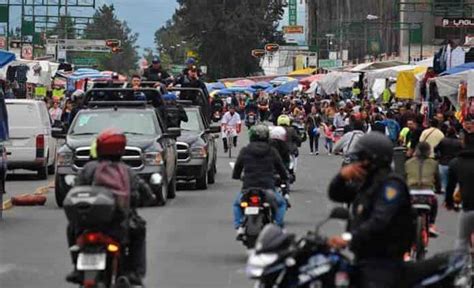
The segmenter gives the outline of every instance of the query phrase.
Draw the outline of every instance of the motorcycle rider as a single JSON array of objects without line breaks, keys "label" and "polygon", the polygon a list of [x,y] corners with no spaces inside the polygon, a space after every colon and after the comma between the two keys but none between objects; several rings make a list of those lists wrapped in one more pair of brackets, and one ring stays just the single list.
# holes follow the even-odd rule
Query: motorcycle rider
[{"label": "motorcycle rider", "polygon": [[[240,180],[243,171],[243,182],[242,191],[251,188],[260,188],[265,190],[265,194],[266,200],[270,203],[276,224],[283,228],[284,224],[284,218],[286,210],[286,202],[282,195],[275,190],[275,171],[280,177],[284,184],[288,179],[285,167],[278,153],[269,143],[269,128],[265,125],[260,124],[252,127],[249,132],[250,143],[240,151],[234,166],[232,177],[234,179]],[[234,227],[237,232],[237,240],[240,240],[245,232],[242,226],[243,217],[240,205],[241,199],[243,193],[241,191],[233,203],[234,221]]]},{"label": "motorcycle rider", "polygon": [[171,77],[169,73],[163,69],[161,65],[161,61],[159,57],[154,57],[152,60],[152,64],[146,69],[145,70],[143,76],[148,81],[156,81],[164,83],[165,81]]},{"label": "motorcycle rider", "polygon": [[[429,190],[439,194],[441,190],[441,186],[438,166],[438,162],[430,157],[431,146],[426,142],[420,142],[415,149],[414,157],[406,161],[405,166],[406,180],[408,187],[412,190]],[[429,232],[431,237],[437,237],[439,233],[436,228],[435,223],[438,207],[437,198],[433,197],[433,203],[430,203],[431,209]]]},{"label": "motorcycle rider", "polygon": [[181,126],[181,121],[188,122],[188,118],[186,113],[184,109],[181,105],[177,103],[177,99],[176,95],[172,93],[167,94],[163,95],[164,105],[160,106],[161,115],[166,121],[167,127],[171,127],[180,128]]},{"label": "motorcycle rider", "polygon": [[[228,145],[233,145],[235,148],[237,145],[237,141],[238,135],[241,130],[241,119],[239,114],[237,113],[234,105],[228,105],[229,111],[226,112],[222,118],[221,124],[222,130],[222,135],[224,150],[226,154],[228,150]],[[227,143],[227,137],[228,129],[231,134],[231,138],[233,143]]]},{"label": "motorcycle rider", "polygon": [[464,148],[457,157],[452,160],[449,165],[445,204],[447,209],[452,210],[455,204],[454,197],[456,187],[459,183],[459,191],[462,201],[462,211],[458,228],[459,229],[456,244],[456,248],[468,251],[470,248],[471,235],[474,231],[474,194],[471,192],[474,191],[474,131],[466,131],[464,137]]},{"label": "motorcycle rider", "polygon": [[[288,145],[286,141],[287,137],[287,131],[282,127],[276,126],[270,128],[270,144],[279,154],[287,171],[289,170],[290,160],[290,151]],[[288,207],[291,207],[290,198],[289,191],[290,193],[289,184],[287,183],[283,183],[286,184],[286,189],[282,189],[282,192],[287,203]]]},{"label": "motorcycle rider", "polygon": [[[152,193],[148,185],[132,170],[128,166],[121,162],[121,158],[124,153],[127,140],[125,135],[116,129],[106,129],[96,138],[96,148],[98,160],[88,162],[80,173],[75,181],[75,186],[86,186],[95,185],[96,181],[96,169],[105,163],[112,166],[117,166],[124,171],[128,171],[130,192],[129,217],[124,221],[128,221],[129,231],[129,260],[134,271],[130,271],[129,280],[136,285],[142,285],[142,279],[146,273],[146,222],[140,217],[135,209],[140,202],[144,203],[148,203],[155,200],[155,196]],[[73,223],[69,223],[67,230],[68,242],[69,247],[75,246],[76,237],[81,231]],[[65,278],[69,282],[80,284],[80,273],[75,269]],[[74,266],[76,263],[77,253],[71,251],[71,255]],[[113,228],[109,228],[111,233],[115,232]]]},{"label": "motorcycle rider", "polygon": [[[382,287],[387,288],[398,287],[403,261],[403,255],[410,248],[414,238],[414,216],[411,210],[410,196],[408,188],[403,179],[392,172],[391,165],[393,154],[393,144],[387,136],[378,132],[371,132],[360,138],[353,152],[357,161],[342,167],[340,171],[333,179],[329,187],[328,195],[333,201],[352,204],[348,233],[342,235],[329,238],[328,244],[335,248],[343,248],[350,244],[350,248],[354,252],[359,270],[359,287],[363,288]],[[353,185],[355,181],[359,185]]]},{"label": "motorcycle rider", "polygon": [[278,117],[277,124],[278,126],[282,126],[287,132],[287,142],[293,162],[292,166],[289,170],[291,177],[292,178],[290,182],[294,182],[296,178],[295,174],[296,170],[298,154],[299,154],[298,147],[301,143],[301,139],[294,127],[291,126],[291,118],[287,115],[283,114]]},{"label": "motorcycle rider", "polygon": [[[247,100],[245,104],[245,110],[244,108],[245,114],[245,118],[247,127],[251,126],[251,124],[256,124],[254,123],[258,120],[256,118],[258,114],[258,106],[255,100],[254,95],[251,95]],[[254,121],[253,123],[249,123],[248,117],[251,112],[255,117],[254,116]]]}]

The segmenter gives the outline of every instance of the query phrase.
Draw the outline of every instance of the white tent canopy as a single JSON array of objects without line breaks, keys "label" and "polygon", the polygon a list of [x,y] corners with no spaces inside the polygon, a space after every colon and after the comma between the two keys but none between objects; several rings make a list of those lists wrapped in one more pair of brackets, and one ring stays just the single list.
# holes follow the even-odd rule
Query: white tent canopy
[{"label": "white tent canopy", "polygon": [[332,94],[337,93],[339,89],[352,87],[354,82],[357,82],[359,78],[359,74],[352,73],[348,72],[330,72],[320,80],[319,79],[319,83],[323,91],[327,94]]},{"label": "white tent canopy", "polygon": [[371,89],[376,79],[386,79],[395,78],[397,77],[399,72],[404,71],[411,70],[417,67],[413,65],[400,65],[402,66],[398,66],[387,68],[367,72],[365,78],[366,78],[369,89]]}]

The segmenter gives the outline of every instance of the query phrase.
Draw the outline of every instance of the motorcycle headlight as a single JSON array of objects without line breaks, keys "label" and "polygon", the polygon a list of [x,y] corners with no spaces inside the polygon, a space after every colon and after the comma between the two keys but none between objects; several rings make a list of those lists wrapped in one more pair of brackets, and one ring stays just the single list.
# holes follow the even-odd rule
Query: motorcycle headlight
[{"label": "motorcycle headlight", "polygon": [[56,162],[58,166],[71,166],[73,163],[73,153],[71,152],[62,152],[57,154],[57,158]]},{"label": "motorcycle headlight", "polygon": [[145,164],[148,165],[161,165],[162,163],[162,156],[161,152],[148,152],[144,154],[145,160]]},{"label": "motorcycle headlight", "polygon": [[191,150],[191,156],[194,158],[206,158],[207,156],[207,147],[205,146],[201,146],[203,147],[193,147]]}]

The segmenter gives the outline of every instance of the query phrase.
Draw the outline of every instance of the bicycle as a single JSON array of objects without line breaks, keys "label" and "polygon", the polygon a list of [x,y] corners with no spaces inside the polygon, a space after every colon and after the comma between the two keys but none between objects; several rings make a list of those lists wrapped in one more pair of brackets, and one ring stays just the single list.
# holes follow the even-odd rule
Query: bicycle
[{"label": "bicycle", "polygon": [[228,151],[229,158],[232,158],[232,148],[234,144],[233,142],[233,138],[236,134],[237,136],[236,129],[231,127],[227,127],[225,132],[226,134],[226,139],[227,143]]},{"label": "bicycle", "polygon": [[412,206],[415,211],[417,215],[416,222],[416,238],[412,248],[410,252],[411,259],[418,261],[422,260],[425,258],[430,236],[429,232],[430,218],[432,206],[436,200],[436,195],[432,190],[428,190],[412,190],[410,191]]}]

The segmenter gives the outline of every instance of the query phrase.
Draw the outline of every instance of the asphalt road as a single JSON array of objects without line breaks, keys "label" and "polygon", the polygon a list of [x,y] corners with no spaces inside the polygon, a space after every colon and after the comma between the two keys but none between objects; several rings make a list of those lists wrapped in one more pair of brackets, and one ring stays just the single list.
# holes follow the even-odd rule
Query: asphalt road
[{"label": "asphalt road", "polygon": [[[218,162],[218,173],[215,184],[205,191],[194,191],[192,185],[181,185],[177,198],[168,203],[166,207],[141,209],[139,213],[148,221],[147,247],[148,251],[148,274],[146,280],[147,287],[180,288],[192,287],[197,288],[252,287],[251,282],[245,278],[244,270],[246,255],[244,247],[234,240],[235,233],[232,227],[231,204],[240,186],[239,182],[231,179],[230,159],[220,151]],[[65,275],[72,269],[67,248],[65,233],[66,221],[64,212],[55,206],[54,195],[51,191],[48,195],[48,201],[45,207],[16,207],[4,212],[4,219],[0,221],[0,287],[5,288],[30,287],[42,288],[59,287],[73,287],[64,281]],[[308,149],[305,145],[300,156],[296,182],[293,188],[292,200],[293,206],[287,213],[287,231],[301,235],[314,227],[317,222],[323,219],[334,205],[327,199],[326,192],[328,183],[340,165],[341,159],[336,156],[310,156]],[[438,226],[441,233],[440,238],[431,242],[430,253],[452,248],[456,229],[457,216],[440,208]],[[39,187],[47,185],[49,181],[35,181],[33,176],[26,174],[11,175],[7,184],[7,190],[10,196],[33,192]],[[328,234],[343,232],[343,223],[331,223],[322,230]]]}]

